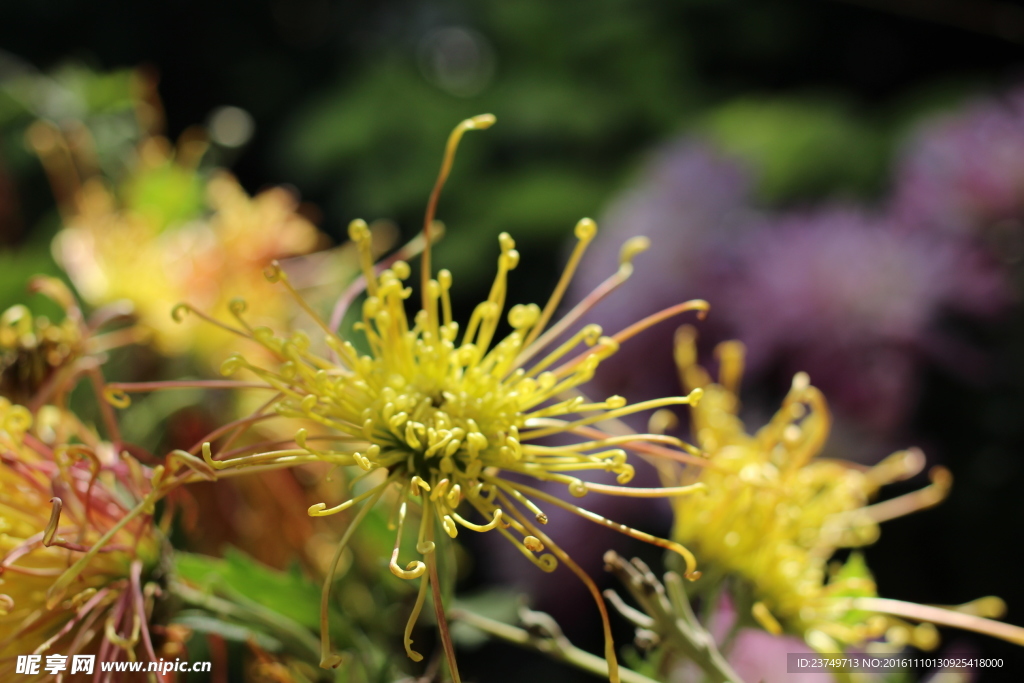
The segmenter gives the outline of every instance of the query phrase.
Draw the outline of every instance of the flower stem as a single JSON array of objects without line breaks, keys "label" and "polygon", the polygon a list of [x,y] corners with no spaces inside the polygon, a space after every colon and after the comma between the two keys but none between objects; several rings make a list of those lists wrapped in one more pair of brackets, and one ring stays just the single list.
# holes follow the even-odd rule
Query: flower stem
[{"label": "flower stem", "polygon": [[[441,596],[437,566],[436,552],[431,552],[426,555],[427,564],[438,626],[449,669],[454,683],[461,683],[455,655],[454,647]],[[428,541],[433,534],[433,524],[428,526]],[[424,514],[429,513],[425,509]]]},{"label": "flower stem", "polygon": [[[463,609],[452,610],[451,618],[498,638],[517,645],[535,648],[557,660],[570,664],[604,678],[609,674],[608,664],[605,659],[576,647],[564,637],[539,638],[524,629],[497,621]],[[648,677],[619,665],[618,669],[621,681],[625,683],[658,683]]]},{"label": "flower stem", "polygon": [[[683,588],[683,579],[677,574],[669,571],[663,585],[644,563],[638,559],[628,561],[610,550],[604,557],[606,566],[626,587],[642,609],[644,619],[639,620],[631,619],[632,609],[621,613],[639,627],[656,633],[666,648],[692,661],[704,671],[708,680],[714,683],[743,683],[741,678],[735,673],[717,647],[713,638],[700,623],[690,605]],[[611,599],[612,591],[605,591],[613,605],[623,604],[620,598]]]}]

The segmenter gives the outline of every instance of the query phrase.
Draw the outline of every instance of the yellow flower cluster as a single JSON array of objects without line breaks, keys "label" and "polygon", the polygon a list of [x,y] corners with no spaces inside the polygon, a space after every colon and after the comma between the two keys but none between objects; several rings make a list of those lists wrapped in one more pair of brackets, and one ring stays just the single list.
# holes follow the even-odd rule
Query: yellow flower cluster
[{"label": "yellow flower cluster", "polygon": [[[697,363],[694,329],[687,326],[677,332],[676,360],[684,387],[705,390],[700,404],[691,408],[692,432],[699,447],[709,456],[707,466],[682,473],[680,484],[705,483],[707,494],[673,500],[676,522],[674,538],[692,548],[704,567],[707,585],[729,576],[749,587],[749,602],[743,606],[763,628],[773,633],[788,632],[799,635],[821,652],[836,652],[883,638],[885,647],[911,644],[928,650],[938,644],[934,622],[973,630],[1024,643],[1024,630],[980,617],[1000,615],[1002,602],[993,597],[956,608],[942,609],[877,598],[876,586],[861,556],[854,552],[845,563],[830,562],[838,549],[860,547],[873,543],[879,536],[879,523],[941,502],[951,485],[950,473],[940,466],[932,469],[930,486],[881,503],[869,504],[882,485],[911,477],[924,467],[924,456],[918,450],[899,451],[872,468],[818,457],[830,431],[830,415],[824,398],[804,373],[797,374],[776,415],[752,436],[739,418],[738,389],[743,367],[743,345],[728,341],[717,348],[720,370],[718,383]],[[923,622],[913,627],[902,618]]]},{"label": "yellow flower cluster", "polygon": [[[158,565],[162,541],[147,516],[132,515],[126,501],[133,503],[143,498],[139,492],[150,487],[139,464],[126,455],[116,462],[109,446],[49,445],[31,431],[33,418],[27,409],[0,398],[0,630],[0,678],[13,681],[17,655],[55,653],[67,656],[80,653],[112,654],[120,648],[130,659],[140,647],[155,659],[147,623],[153,606],[153,587],[146,587]],[[63,417],[52,410],[42,411],[58,424]],[[58,434],[66,425],[50,425]]]},{"label": "yellow flower cluster", "polygon": [[[45,295],[65,312],[59,321],[33,314],[26,306],[18,304],[7,309],[0,317],[0,396],[25,407],[34,412],[46,405],[65,405],[69,394],[83,376],[88,376],[98,389],[103,383],[99,367],[106,360],[106,351],[139,341],[148,335],[136,325],[110,325],[116,321],[125,322],[117,306],[98,309],[86,320],[73,294],[61,280],[47,276],[35,276],[28,283],[28,291]],[[109,408],[104,411],[106,417],[113,418]]]},{"label": "yellow flower cluster", "polygon": [[27,403],[63,368],[67,367],[83,353],[83,335],[78,321],[69,317],[57,322],[42,316],[34,316],[28,308],[21,304],[10,307],[0,315],[0,395],[21,403]]},{"label": "yellow flower cluster", "polygon": [[[506,319],[511,331],[498,338],[506,305],[508,275],[520,261],[511,236],[501,234],[496,276],[487,299],[475,308],[464,327],[453,319],[450,297],[452,275],[444,269],[434,278],[430,272],[429,247],[433,208],[463,132],[491,125],[493,116],[468,119],[453,132],[425,224],[420,309],[408,316],[410,266],[400,259],[374,266],[367,224],[355,220],[348,231],[360,254],[366,295],[357,329],[366,337],[365,351],[360,351],[306,307],[323,332],[324,353],[302,331],[278,338],[269,328],[251,325],[242,306],[232,307],[237,323],[229,329],[262,345],[277,362],[270,365],[236,354],[222,364],[224,375],[246,370],[273,394],[264,411],[306,420],[327,431],[314,435],[300,428],[290,449],[264,450],[259,445],[215,453],[204,446],[205,461],[216,470],[256,469],[319,462],[359,468],[354,497],[329,507],[323,502],[309,508],[310,516],[333,515],[365,501],[339,546],[334,564],[359,521],[376,502],[389,493],[397,532],[389,568],[398,578],[423,580],[405,635],[408,656],[421,659],[411,646],[411,632],[430,587],[445,637],[436,571],[435,524],[454,539],[462,529],[503,534],[528,559],[546,572],[563,562],[587,583],[604,617],[612,680],[618,680],[606,611],[596,586],[541,528],[548,520],[540,505],[558,506],[605,526],[674,551],[684,557],[689,575],[696,576],[693,557],[684,547],[613,522],[523,482],[522,477],[565,485],[574,497],[592,492],[640,497],[685,495],[704,486],[640,489],[585,481],[579,477],[586,472],[613,473],[621,485],[633,478],[626,451],[657,447],[684,460],[686,445],[671,437],[646,434],[610,435],[594,425],[640,411],[696,402],[702,391],[633,404],[618,396],[591,402],[578,389],[624,341],[648,326],[683,311],[705,311],[708,304],[699,300],[676,306],[609,337],[596,325],[586,325],[573,334],[568,331],[597,302],[629,277],[632,258],[647,245],[642,238],[625,244],[619,271],[559,322],[548,325],[597,226],[587,218],[576,225],[577,246],[547,305],[512,305]],[[400,563],[404,523],[410,508],[420,514],[414,549],[420,558]],[[277,264],[267,273],[305,305]],[[323,665],[338,664],[324,641]]]}]

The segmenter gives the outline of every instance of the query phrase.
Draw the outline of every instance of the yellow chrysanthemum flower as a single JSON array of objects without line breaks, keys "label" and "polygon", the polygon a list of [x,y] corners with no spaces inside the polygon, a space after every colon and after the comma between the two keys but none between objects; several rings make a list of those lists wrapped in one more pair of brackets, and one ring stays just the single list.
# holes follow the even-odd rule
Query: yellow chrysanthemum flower
[{"label": "yellow chrysanthemum flower", "polygon": [[[51,445],[32,432],[33,417],[27,409],[0,398],[0,632],[0,678],[13,681],[17,656],[51,653],[68,657],[83,653],[97,654],[103,662],[120,649],[124,658],[134,658],[138,652],[156,660],[148,626],[153,604],[153,590],[147,586],[159,564],[163,540],[148,518],[125,506],[147,498],[141,492],[152,487],[142,467],[126,454],[117,460],[108,444]],[[25,677],[25,681],[51,677],[42,666],[36,676]],[[49,425],[59,433],[68,425]]]},{"label": "yellow chrysanthemum flower", "polygon": [[[660,454],[680,460],[695,460],[677,438],[648,434],[610,435],[594,426],[639,411],[696,402],[702,391],[633,404],[618,395],[593,403],[577,391],[621,343],[654,323],[686,311],[706,311],[705,301],[686,302],[654,315],[614,335],[606,337],[598,325],[586,325],[574,333],[568,332],[594,304],[629,278],[632,258],[647,246],[642,238],[625,244],[619,271],[558,322],[548,326],[584,250],[597,231],[593,221],[583,218],[576,227],[577,245],[547,305],[514,305],[508,312],[509,335],[496,338],[506,304],[508,275],[520,260],[511,236],[501,234],[497,275],[486,300],[477,306],[464,327],[452,319],[449,271],[431,274],[429,248],[434,208],[464,131],[489,127],[495,119],[488,114],[463,121],[451,134],[439,178],[430,199],[424,226],[420,309],[408,316],[410,265],[394,258],[374,266],[366,223],[356,220],[348,233],[359,249],[366,297],[357,329],[365,335],[367,351],[361,352],[305,306],[324,334],[325,352],[320,354],[304,331],[278,338],[269,328],[250,325],[240,304],[233,307],[238,326],[223,325],[242,337],[255,340],[278,360],[271,366],[235,354],[222,365],[226,376],[245,369],[260,381],[236,385],[271,389],[272,397],[250,421],[257,422],[272,414],[303,419],[328,429],[315,436],[300,428],[292,446],[270,451],[258,444],[214,453],[208,443],[202,447],[207,464],[221,473],[319,462],[358,467],[363,471],[349,486],[360,493],[337,504],[320,503],[308,508],[311,516],[333,515],[363,502],[339,544],[331,572],[354,529],[376,502],[390,493],[396,536],[389,569],[400,579],[421,579],[417,600],[405,631],[406,652],[414,661],[422,657],[412,649],[411,632],[431,588],[449,665],[458,680],[439,591],[435,545],[435,523],[454,539],[462,529],[502,534],[539,568],[549,572],[562,562],[583,580],[596,599],[604,624],[611,681],[619,678],[606,610],[596,585],[542,529],[548,519],[539,505],[558,506],[605,526],[681,554],[691,577],[696,577],[694,557],[684,547],[613,522],[523,482],[523,478],[562,484],[577,498],[590,492],[639,497],[676,496],[702,489],[704,485],[640,490],[579,479],[586,472],[612,472],[623,485],[634,475],[626,450]],[[400,561],[409,510],[420,513],[413,560]],[[276,263],[267,273],[304,303]],[[337,666],[323,623],[323,666]],[[324,590],[323,620],[332,579],[328,577]]]},{"label": "yellow chrysanthemum flower", "polygon": [[[897,452],[871,468],[837,460],[817,458],[830,432],[830,415],[824,398],[805,373],[798,373],[780,409],[767,424],[751,436],[738,416],[738,391],[743,365],[743,346],[737,341],[719,345],[720,376],[717,384],[697,362],[694,330],[686,325],[676,335],[676,359],[684,388],[705,390],[700,404],[691,408],[693,437],[708,457],[707,467],[687,469],[674,483],[707,485],[706,495],[673,499],[676,523],[674,537],[697,553],[705,570],[704,590],[726,576],[737,578],[751,591],[746,609],[763,628],[774,633],[789,632],[800,636],[819,651],[833,653],[883,638],[888,646],[911,644],[928,650],[937,644],[936,623],[988,633],[1024,645],[1024,629],[981,618],[1000,615],[1004,607],[999,598],[986,598],[955,608],[938,608],[878,598],[874,582],[861,556],[855,552],[843,565],[829,563],[838,549],[866,546],[878,539],[880,522],[940,503],[951,485],[950,472],[938,466],[931,470],[931,486],[891,500],[869,504],[881,486],[916,475],[924,467],[924,456],[917,450]],[[904,618],[920,624],[912,627]]]},{"label": "yellow chrysanthemum flower", "polygon": [[0,315],[0,395],[19,403],[28,403],[63,368],[69,367],[84,351],[83,337],[79,321],[66,316],[62,321],[52,321],[44,316],[34,316],[26,306],[19,304],[9,308]]},{"label": "yellow chrysanthemum flower", "polygon": [[192,353],[207,358],[220,353],[226,338],[192,322],[178,325],[168,316],[175,304],[185,299],[211,311],[225,311],[232,298],[243,295],[250,299],[252,316],[268,325],[288,318],[288,301],[261,276],[268,260],[305,254],[315,249],[320,238],[317,229],[297,212],[296,198],[283,188],[271,188],[251,198],[228,172],[200,173],[196,167],[207,145],[194,135],[173,149],[164,137],[145,137],[138,147],[137,163],[129,175],[114,186],[76,157],[82,146],[70,147],[58,129],[40,121],[33,126],[29,138],[47,168],[55,186],[72,188],[59,196],[64,227],[52,244],[55,258],[68,273],[83,298],[94,307],[122,300],[131,302],[140,321],[155,332],[153,339],[160,351],[170,354]]},{"label": "yellow chrysanthemum flower", "polygon": [[106,351],[145,339],[146,333],[135,325],[116,327],[109,324],[123,317],[117,310],[99,309],[86,320],[69,288],[57,278],[36,275],[28,283],[28,291],[43,294],[63,309],[64,317],[58,321],[35,315],[25,306],[18,303],[0,314],[0,396],[35,411],[45,404],[63,405],[68,394],[83,375],[89,375],[100,388],[103,383],[98,369]]}]

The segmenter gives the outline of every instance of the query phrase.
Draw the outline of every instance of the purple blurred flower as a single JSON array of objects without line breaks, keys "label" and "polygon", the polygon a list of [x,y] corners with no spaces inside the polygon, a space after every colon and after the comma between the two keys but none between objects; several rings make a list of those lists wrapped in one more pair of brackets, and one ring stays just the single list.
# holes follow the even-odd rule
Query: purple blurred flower
[{"label": "purple blurred flower", "polygon": [[[637,272],[622,292],[597,307],[593,318],[612,334],[630,321],[691,297],[710,300],[712,314],[699,327],[706,343],[738,338],[747,345],[749,376],[807,371],[837,409],[881,437],[892,436],[915,402],[923,357],[929,357],[965,370],[978,356],[940,328],[945,312],[952,310],[980,316],[995,313],[1008,300],[1003,271],[965,236],[906,228],[893,217],[850,207],[828,206],[807,212],[766,215],[750,208],[751,177],[705,144],[686,139],[675,143],[654,159],[635,187],[611,207],[578,281],[579,291],[587,291],[612,269],[617,248],[626,238],[643,233],[652,239],[652,251],[636,259]],[[593,393],[617,392],[635,401],[679,390],[672,361],[672,324],[664,324],[626,342],[628,346],[603,365]]]},{"label": "purple blurred flower", "polygon": [[895,192],[892,205],[894,215],[904,224],[916,227],[963,233],[976,233],[978,229],[1004,219],[1020,219],[1024,214],[1024,90],[1019,90],[999,99],[980,100],[960,111],[939,116],[924,123],[912,134],[897,163]]},{"label": "purple blurred flower", "polygon": [[769,221],[735,248],[736,270],[712,298],[713,308],[723,318],[732,334],[748,346],[748,367],[753,374],[777,364],[789,375],[806,370],[834,404],[855,415],[863,425],[884,434],[899,426],[916,397],[917,371],[923,356],[938,358],[955,355],[955,339],[943,334],[937,325],[944,311],[955,310],[974,315],[992,315],[1006,300],[1002,275],[992,262],[963,239],[900,229],[891,219],[846,207],[827,207],[810,213],[782,216]]}]

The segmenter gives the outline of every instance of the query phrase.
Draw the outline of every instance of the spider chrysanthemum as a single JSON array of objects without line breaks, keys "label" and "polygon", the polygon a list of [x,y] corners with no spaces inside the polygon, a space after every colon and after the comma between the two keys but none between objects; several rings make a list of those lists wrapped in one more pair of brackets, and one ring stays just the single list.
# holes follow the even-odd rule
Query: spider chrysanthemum
[{"label": "spider chrysanthemum", "polygon": [[[17,657],[31,654],[69,658],[80,653],[98,654],[102,662],[119,653],[123,657],[156,659],[148,625],[154,605],[155,583],[164,542],[162,533],[152,524],[149,471],[125,453],[118,459],[108,444],[65,443],[47,444],[32,432],[33,416],[27,409],[0,398],[0,627],[0,678],[13,680]],[[36,674],[24,680],[52,680],[44,659]],[[131,509],[139,501],[147,502],[150,508]],[[74,422],[73,415],[62,414],[59,420]],[[50,422],[57,409],[48,406]],[[66,425],[48,425],[61,432]]]},{"label": "spider chrysanthemum", "polygon": [[1000,616],[1006,605],[993,596],[949,609],[879,598],[874,581],[861,555],[854,553],[842,564],[833,560],[838,550],[866,546],[878,540],[880,523],[942,502],[951,484],[951,474],[943,467],[932,468],[930,486],[883,502],[871,503],[883,485],[909,478],[924,468],[925,456],[916,449],[897,452],[872,467],[819,457],[829,433],[831,419],[824,397],[804,373],[798,373],[778,412],[757,432],[749,435],[738,415],[744,348],[739,342],[726,342],[717,347],[721,375],[716,383],[696,361],[695,330],[685,325],[676,336],[676,359],[684,388],[704,388],[704,399],[691,410],[694,440],[708,456],[707,466],[672,479],[671,483],[706,483],[707,495],[675,500],[675,537],[699,554],[706,574],[701,590],[710,591],[726,577],[742,586],[739,608],[771,633],[795,633],[821,652],[834,653],[880,640],[882,648],[898,648],[908,644],[929,650],[939,642],[934,624],[964,628],[1024,645],[1024,629],[985,618]]},{"label": "spider chrysanthemum", "polygon": [[[423,250],[418,311],[409,316],[411,267],[397,256],[375,266],[371,257],[369,232],[364,221],[354,221],[348,230],[360,253],[363,276],[344,296],[331,324],[325,323],[296,296],[324,332],[325,350],[322,354],[304,332],[279,337],[267,328],[249,326],[241,302],[232,307],[238,324],[228,328],[263,345],[280,361],[271,368],[235,354],[221,368],[228,376],[245,369],[275,393],[255,421],[273,413],[317,424],[317,431],[300,429],[291,445],[269,451],[257,445],[218,451],[204,445],[206,461],[217,470],[277,467],[318,461],[360,468],[361,473],[351,484],[352,498],[311,506],[310,516],[334,515],[362,503],[339,546],[335,564],[352,531],[377,501],[386,496],[392,502],[396,537],[389,568],[397,577],[421,580],[418,596],[404,635],[408,656],[421,659],[412,647],[411,630],[431,588],[449,664],[455,669],[438,590],[435,526],[454,539],[462,530],[501,533],[544,572],[564,563],[585,582],[596,599],[604,621],[610,678],[619,678],[605,609],[595,584],[542,529],[547,520],[543,507],[554,506],[683,555],[690,576],[696,576],[694,557],[684,547],[614,522],[548,493],[541,484],[564,484],[577,498],[590,492],[640,497],[685,495],[704,486],[644,489],[584,481],[586,473],[614,473],[620,485],[633,478],[628,450],[691,461],[693,449],[675,438],[648,434],[609,434],[601,424],[640,411],[696,402],[702,391],[632,404],[619,395],[593,402],[579,392],[603,360],[617,351],[620,344],[652,324],[686,311],[705,312],[706,302],[690,301],[655,314],[613,335],[605,335],[598,325],[575,326],[588,309],[629,278],[632,258],[647,246],[643,237],[625,243],[619,270],[558,322],[551,321],[583,252],[596,233],[595,222],[583,218],[574,229],[578,242],[550,299],[543,308],[533,304],[506,307],[508,276],[520,260],[511,236],[501,234],[497,273],[486,300],[476,306],[464,326],[452,319],[450,272],[431,273],[430,248],[434,207],[464,131],[489,127],[495,119],[487,114],[464,121],[453,131],[416,248]],[[364,352],[335,332],[341,308],[366,289],[358,331],[365,336]],[[409,512],[418,513],[414,559],[400,557]],[[337,665],[338,658],[330,654],[326,626],[323,630],[323,666]],[[275,263],[267,275],[295,293],[285,274]],[[498,338],[504,318],[512,331]]]}]

